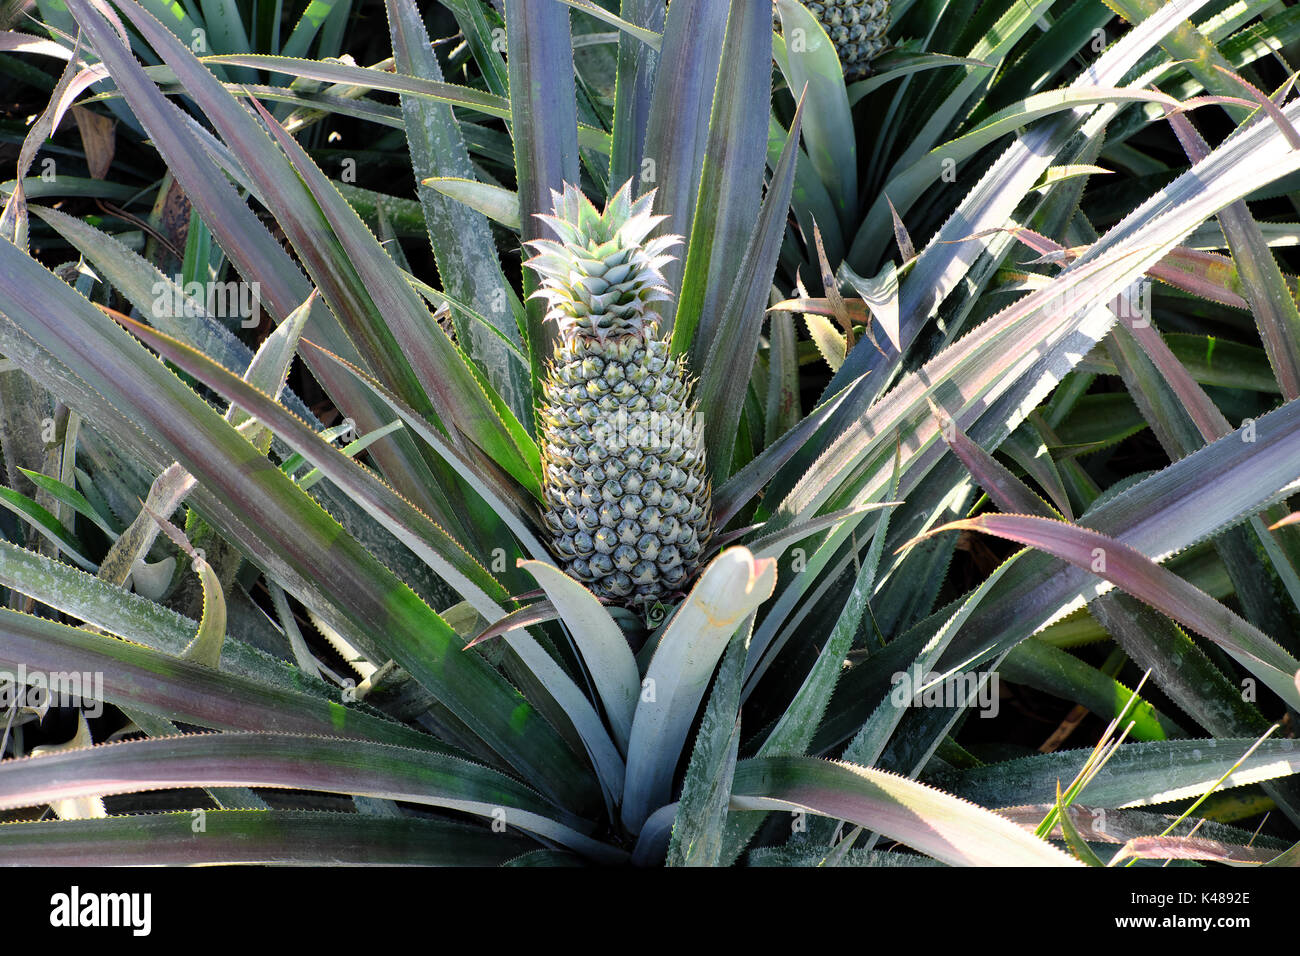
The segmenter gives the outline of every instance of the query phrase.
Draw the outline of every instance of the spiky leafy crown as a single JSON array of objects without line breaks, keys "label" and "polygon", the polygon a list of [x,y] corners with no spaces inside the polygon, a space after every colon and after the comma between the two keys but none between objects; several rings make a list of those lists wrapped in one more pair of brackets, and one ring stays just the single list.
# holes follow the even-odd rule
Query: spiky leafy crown
[{"label": "spiky leafy crown", "polygon": [[609,199],[601,214],[576,185],[566,184],[562,193],[552,191],[554,215],[538,215],[560,240],[538,239],[527,243],[537,254],[525,264],[539,275],[542,287],[532,295],[548,301],[547,319],[555,321],[565,343],[583,336],[601,341],[641,333],[649,326],[648,304],[672,298],[661,268],[675,258],[666,251],[684,240],[678,235],[665,235],[647,241],[646,236],[667,217],[651,214],[654,190],[633,202],[630,181]]}]

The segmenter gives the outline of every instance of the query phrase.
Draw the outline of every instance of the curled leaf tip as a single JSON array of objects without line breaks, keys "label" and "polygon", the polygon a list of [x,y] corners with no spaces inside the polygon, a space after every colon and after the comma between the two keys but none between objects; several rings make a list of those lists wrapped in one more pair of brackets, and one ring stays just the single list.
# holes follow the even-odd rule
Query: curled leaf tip
[{"label": "curled leaf tip", "polygon": [[1295,512],[1269,526],[1269,530],[1275,530],[1287,526],[1300,523],[1300,512]]},{"label": "curled leaf tip", "polygon": [[896,549],[895,554],[900,554],[927,539],[938,535],[943,532],[955,530],[967,530],[978,529],[977,519],[961,519],[931,529],[912,538]]}]

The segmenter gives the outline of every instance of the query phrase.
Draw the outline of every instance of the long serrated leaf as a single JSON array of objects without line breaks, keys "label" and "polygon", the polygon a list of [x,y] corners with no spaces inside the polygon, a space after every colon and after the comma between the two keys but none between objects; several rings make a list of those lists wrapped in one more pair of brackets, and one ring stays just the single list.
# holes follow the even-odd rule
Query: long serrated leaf
[{"label": "long serrated leaf", "polygon": [[[364,816],[360,814],[316,811],[228,809],[118,816],[100,820],[13,823],[0,826],[0,860],[6,865],[53,866],[98,866],[110,859],[116,864],[148,866],[210,864],[496,866],[537,846],[533,841],[509,833],[433,819]],[[196,821],[201,819],[202,829],[196,832]]]},{"label": "long serrated leaf", "polygon": [[502,819],[507,823],[609,862],[619,861],[625,854],[577,831],[579,822],[557,812],[529,788],[503,774],[459,758],[369,742],[272,733],[227,733],[134,741],[6,762],[0,770],[0,807],[15,808],[86,795],[124,793],[157,788],[202,785],[265,786],[341,792],[408,801]]},{"label": "long serrated leaf", "polygon": [[732,3],[718,72],[728,80],[719,84],[714,99],[678,303],[672,333],[674,353],[691,352],[698,362],[708,355],[735,262],[743,256],[760,207],[767,150],[768,110],[755,108],[758,102],[770,100],[771,64],[772,23],[764,4]]},{"label": "long serrated leaf", "polygon": [[[655,213],[667,215],[672,233],[690,237],[708,139],[711,109],[718,81],[718,68],[725,41],[730,0],[683,0],[669,5],[655,77],[655,84],[648,114],[639,187],[642,192],[655,188]],[[684,263],[677,260],[666,264],[663,271],[669,290],[680,292]],[[670,335],[675,312],[670,302],[658,307],[663,318],[660,331]]]},{"label": "long serrated leaf", "polygon": [[731,474],[731,462],[742,406],[747,389],[791,198],[803,104],[801,99],[784,152],[775,169],[760,211],[759,220],[738,270],[701,373],[700,404],[711,410],[705,425],[706,448],[714,475],[721,478]]},{"label": "long serrated leaf", "polygon": [[738,763],[733,788],[732,806],[737,809],[806,811],[848,821],[883,834],[951,865],[1070,866],[1076,862],[1055,848],[987,810],[946,793],[883,771],[808,757],[762,757]]},{"label": "long serrated leaf", "polygon": [[[345,474],[344,485],[363,490],[384,525],[438,570],[457,581],[470,601],[491,621],[505,615],[499,603],[505,600],[500,587],[434,524],[317,436],[310,434],[266,397],[238,380],[198,354],[137,324],[134,329],[184,366],[204,375],[235,401],[254,411],[258,419],[282,432],[290,445],[304,451],[313,445],[324,453],[317,463],[326,473]],[[571,720],[590,752],[603,781],[616,799],[622,785],[623,764],[589,702],[557,664],[526,632],[514,631],[506,638],[514,651]],[[436,441],[431,429],[423,434]]]},{"label": "long serrated leaf", "polygon": [[[430,176],[473,180],[474,169],[451,107],[423,98],[409,96],[401,98],[406,134],[432,249],[446,294],[472,306],[515,345],[523,345],[511,308],[506,283],[489,226],[482,214],[426,185]],[[484,368],[493,386],[519,420],[531,420],[530,386],[515,364],[508,361],[498,338],[461,320],[457,329],[469,355]],[[387,0],[386,5],[397,71],[441,82],[444,78],[415,5],[411,0]]]},{"label": "long serrated leaf", "polygon": [[836,53],[836,45],[830,41],[822,24],[804,5],[793,0],[777,0],[776,9],[782,23],[782,41],[776,46],[776,58],[791,91],[806,91],[808,111],[804,121],[808,156],[831,197],[841,223],[847,226],[857,211],[857,155],[853,121],[844,80],[844,71]]},{"label": "long serrated leaf", "polygon": [[944,529],[964,529],[986,532],[1046,551],[1085,570],[1090,570],[1216,643],[1293,707],[1300,707],[1300,699],[1294,683],[1300,664],[1258,629],[1192,585],[1124,543],[1091,530],[1050,519],[1019,515],[985,515],[944,525]]},{"label": "long serrated leaf", "polygon": [[[260,291],[262,302],[279,322],[306,298],[310,288],[298,267],[246,205],[202,144],[211,139],[201,127],[191,126],[183,113],[167,101],[152,83],[146,80],[101,19],[80,0],[73,3],[86,34],[114,60],[114,79],[189,198],[244,280]],[[411,441],[396,441],[392,450],[382,449],[377,453],[388,477],[409,498],[447,519],[448,509],[438,509],[429,490],[434,483],[428,468]],[[326,368],[315,373],[343,411],[365,431],[382,424],[369,399],[335,369]],[[355,360],[363,361],[333,313],[322,304],[313,311],[312,333],[329,348]],[[242,166],[232,164],[244,177]]]},{"label": "long serrated leaf", "polygon": [[[990,240],[971,238],[986,229],[1002,227],[1024,195],[1035,185],[1052,160],[1094,108],[1083,107],[1039,125],[1011,145],[922,250],[900,291],[900,335],[903,343],[911,343],[921,327],[956,286]],[[1114,43],[1074,84],[1075,88],[1115,85],[1156,41],[1207,0],[1179,0]],[[880,377],[888,364],[873,348],[857,348],[828,388],[828,395],[867,372],[875,372],[873,398],[886,383]],[[879,221],[859,233],[883,249],[888,240],[889,211],[886,205],[880,207]],[[861,411],[845,407],[839,415],[842,422],[858,416]],[[868,266],[850,254],[850,262],[861,269]]]},{"label": "long serrated leaf", "polygon": [[[149,433],[118,431],[122,439],[157,458],[174,459],[198,479],[206,494],[198,500],[220,528],[265,565],[305,604],[345,631],[360,630],[385,647],[388,654],[485,738],[498,753],[509,753],[549,793],[594,796],[584,763],[506,680],[475,656],[461,654],[459,637],[428,607],[210,407],[112,321],[11,244],[0,242],[0,310],[37,344],[75,366],[75,375],[119,409],[127,409],[149,423]],[[340,589],[329,582],[350,581],[354,586]]]},{"label": "long serrated leaf", "polygon": [[[1283,393],[1289,400],[1300,396],[1300,312],[1262,233],[1244,202],[1237,202],[1220,211],[1219,221],[1242,279],[1263,342]],[[1184,29],[1169,34],[1160,42],[1171,57],[1187,63],[1189,71],[1211,92],[1226,95],[1240,94],[1241,86],[1225,68],[1227,63],[1214,45],[1194,30]],[[1151,0],[1113,0],[1113,7],[1132,22],[1139,23],[1157,13],[1161,5]],[[1289,119],[1274,107],[1280,117],[1283,131],[1295,135]],[[1237,121],[1243,121],[1251,110],[1239,107],[1231,112]]]},{"label": "long serrated leaf", "polygon": [[87,556],[88,551],[75,534],[39,503],[7,487],[0,486],[0,506],[11,511],[23,519],[42,536],[55,545],[58,551],[66,555],[83,568],[94,570],[99,566]]},{"label": "long serrated leaf", "polygon": [[328,700],[284,687],[276,687],[131,643],[0,608],[0,669],[17,680],[25,674],[61,676],[76,695],[90,699],[102,693],[104,701],[154,715],[219,730],[269,730],[287,733],[312,733],[361,738],[422,749],[451,752],[436,739],[397,723],[345,705],[342,699]]},{"label": "long serrated leaf", "polygon": [[[553,212],[551,192],[579,182],[576,94],[568,9],[559,4],[540,4],[519,0],[508,0],[505,6],[507,33],[511,115],[522,242],[544,238],[545,226],[536,216]],[[556,332],[543,320],[545,310],[541,301],[531,297],[537,286],[537,277],[524,269],[523,294],[527,307],[527,342],[533,374],[532,393],[535,402],[540,396],[540,371],[551,354]]]},{"label": "long serrated leaf", "polygon": [[[1238,762],[1256,740],[1243,738],[1214,738],[1204,739],[1134,743],[1121,746],[1087,786],[1087,803],[1092,806],[1111,808],[1138,807],[1200,796]],[[1055,792],[1056,781],[1073,779],[1092,751],[1076,750],[1039,755],[991,764],[969,770],[936,772],[929,779],[936,785],[986,806],[1014,806],[1042,799]],[[1230,788],[1300,773],[1300,748],[1293,739],[1267,740],[1221,786]]]},{"label": "long serrated leaf", "polygon": [[[619,39],[614,108],[613,112],[610,181],[614,183],[626,182],[640,171],[658,56],[657,50],[627,35],[620,35]],[[657,33],[662,31],[667,6],[655,0],[624,0],[620,9],[625,18]]]},{"label": "long serrated leaf", "polygon": [[706,708],[687,769],[674,819],[667,860],[668,866],[714,866],[720,862],[731,790],[740,741],[740,692],[744,661],[753,620],[737,631],[725,653]]}]

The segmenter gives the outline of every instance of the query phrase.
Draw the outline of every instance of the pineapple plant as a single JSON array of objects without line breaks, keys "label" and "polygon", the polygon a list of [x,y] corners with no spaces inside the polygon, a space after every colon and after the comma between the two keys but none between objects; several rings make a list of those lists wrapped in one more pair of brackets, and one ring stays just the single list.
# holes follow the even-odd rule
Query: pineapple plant
[{"label": "pineapple plant", "polygon": [[[124,31],[89,0],[66,0],[114,107],[134,115],[193,206],[183,273],[256,281],[276,330],[254,350],[201,307],[164,314],[153,306],[153,283],[184,296],[114,221],[85,221],[24,194],[25,176],[67,98],[62,86],[25,144],[0,224],[0,354],[56,398],[68,425],[16,462],[51,506],[11,488],[2,496],[43,550],[0,540],[0,584],[44,616],[0,608],[0,674],[101,673],[103,699],[129,717],[125,741],[28,755],[34,708],[18,709],[0,766],[0,862],[587,864],[1070,864],[1174,856],[1261,862],[1282,855],[1278,837],[1181,814],[1173,798],[1249,781],[1292,827],[1300,821],[1296,748],[1269,728],[1300,701],[1296,655],[1228,606],[1208,543],[1240,532],[1259,536],[1269,561],[1290,561],[1282,502],[1297,491],[1300,407],[1281,348],[1249,369],[1284,381],[1283,402],[1232,434],[1200,386],[1225,370],[1172,363],[1158,331],[1120,321],[1115,298],[1149,271],[1234,303],[1221,262],[1180,245],[1240,238],[1242,199],[1300,165],[1276,116],[1248,123],[1099,236],[1077,194],[1109,132],[1121,116],[1165,70],[1186,97],[1199,93],[1192,0],[1152,9],[1124,0],[1135,26],[1050,101],[971,102],[988,74],[1022,93],[1081,44],[1078,4],[1048,24],[1045,3],[993,5],[988,38],[926,66],[959,71],[936,110],[913,110],[874,144],[860,204],[850,94],[828,43],[782,50],[764,4],[729,0],[626,1],[632,25],[595,5],[576,5],[620,30],[618,89],[604,99],[576,72],[570,4],[537,0],[446,3],[466,42],[443,64],[410,0],[387,0],[393,57],[373,66],[246,54],[206,58],[134,0],[114,0]],[[1112,720],[1106,748],[976,756],[959,740],[968,702],[926,704],[929,685],[900,689],[911,674],[986,683],[1002,672]],[[1118,373],[1177,453],[1147,477],[1102,488],[1055,431],[1083,403],[1077,377]],[[382,197],[370,222],[293,131],[333,111],[372,119],[406,141],[419,200]],[[583,427],[661,404],[693,420],[660,475],[660,527],[622,525],[649,507],[645,487],[599,481]],[[973,586],[950,573],[957,531],[996,534],[1025,546]],[[996,151],[975,190],[935,190],[928,149]],[[285,375],[298,358],[359,435],[340,449]],[[436,263],[436,289],[392,240],[386,206],[421,220]],[[1070,652],[1081,632],[1148,668],[1164,697]],[[178,557],[199,573],[203,613],[176,607],[147,569]],[[680,482],[692,536],[664,562],[664,478]],[[280,119],[260,104],[267,89],[223,81],[227,67],[291,75]],[[174,810],[146,815],[79,810],[161,785]],[[237,567],[215,569],[173,524],[183,517],[230,544]],[[515,291],[493,241],[501,228],[532,257]],[[266,807],[267,788],[314,791],[329,813]],[[930,92],[878,77],[866,115]],[[1220,41],[1237,60],[1272,49],[1255,24]],[[37,257],[56,237],[91,267],[51,272]],[[622,607],[661,602],[634,653]],[[824,359],[834,375],[805,415],[802,377]],[[888,218],[891,201],[909,221],[936,224],[919,251]],[[1042,267],[1002,268],[1012,234],[1033,245]],[[783,26],[821,30],[809,6],[778,0]],[[825,287],[821,298],[797,290],[807,251]],[[580,532],[610,563],[578,565]],[[623,478],[652,448],[620,447]],[[790,314],[802,314],[816,342],[798,342]],[[4,398],[6,422],[21,437],[22,410]],[[1259,700],[1244,701],[1237,680],[1259,679]],[[983,489],[1002,514],[970,513]],[[968,24],[940,21],[935,36],[957,38]],[[639,559],[623,572],[613,558],[625,544]],[[762,107],[775,59],[783,84]],[[705,417],[696,426],[686,368]],[[1285,13],[1261,29],[1285,35]]]},{"label": "pineapple plant", "polygon": [[691,402],[686,356],[673,356],[649,305],[669,297],[661,267],[671,258],[666,251],[684,240],[677,235],[646,239],[663,218],[652,215],[653,189],[633,202],[630,181],[611,197],[602,215],[575,185],[554,194],[554,215],[542,217],[560,240],[531,240],[537,255],[526,263],[543,281],[537,295],[548,302],[547,318],[559,328],[559,340],[544,385],[541,444],[547,510],[543,513],[553,549],[566,571],[602,598],[645,609],[677,592],[691,579],[710,537],[711,507],[702,428]]}]

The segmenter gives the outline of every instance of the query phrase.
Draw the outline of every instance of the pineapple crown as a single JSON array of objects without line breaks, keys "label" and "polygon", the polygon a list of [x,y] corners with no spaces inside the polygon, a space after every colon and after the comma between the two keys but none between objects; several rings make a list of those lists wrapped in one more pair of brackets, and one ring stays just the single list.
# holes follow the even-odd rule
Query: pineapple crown
[{"label": "pineapple crown", "polygon": [[630,180],[607,201],[604,213],[599,212],[576,185],[566,184],[562,192],[551,191],[554,215],[537,215],[559,239],[539,239],[526,242],[537,254],[525,264],[540,276],[541,288],[532,295],[548,301],[547,319],[556,322],[565,343],[580,337],[601,341],[646,332],[653,320],[647,317],[650,303],[671,299],[661,268],[675,258],[666,251],[684,240],[678,235],[665,235],[646,241],[650,232],[668,217],[651,214],[654,191],[632,201]]}]

